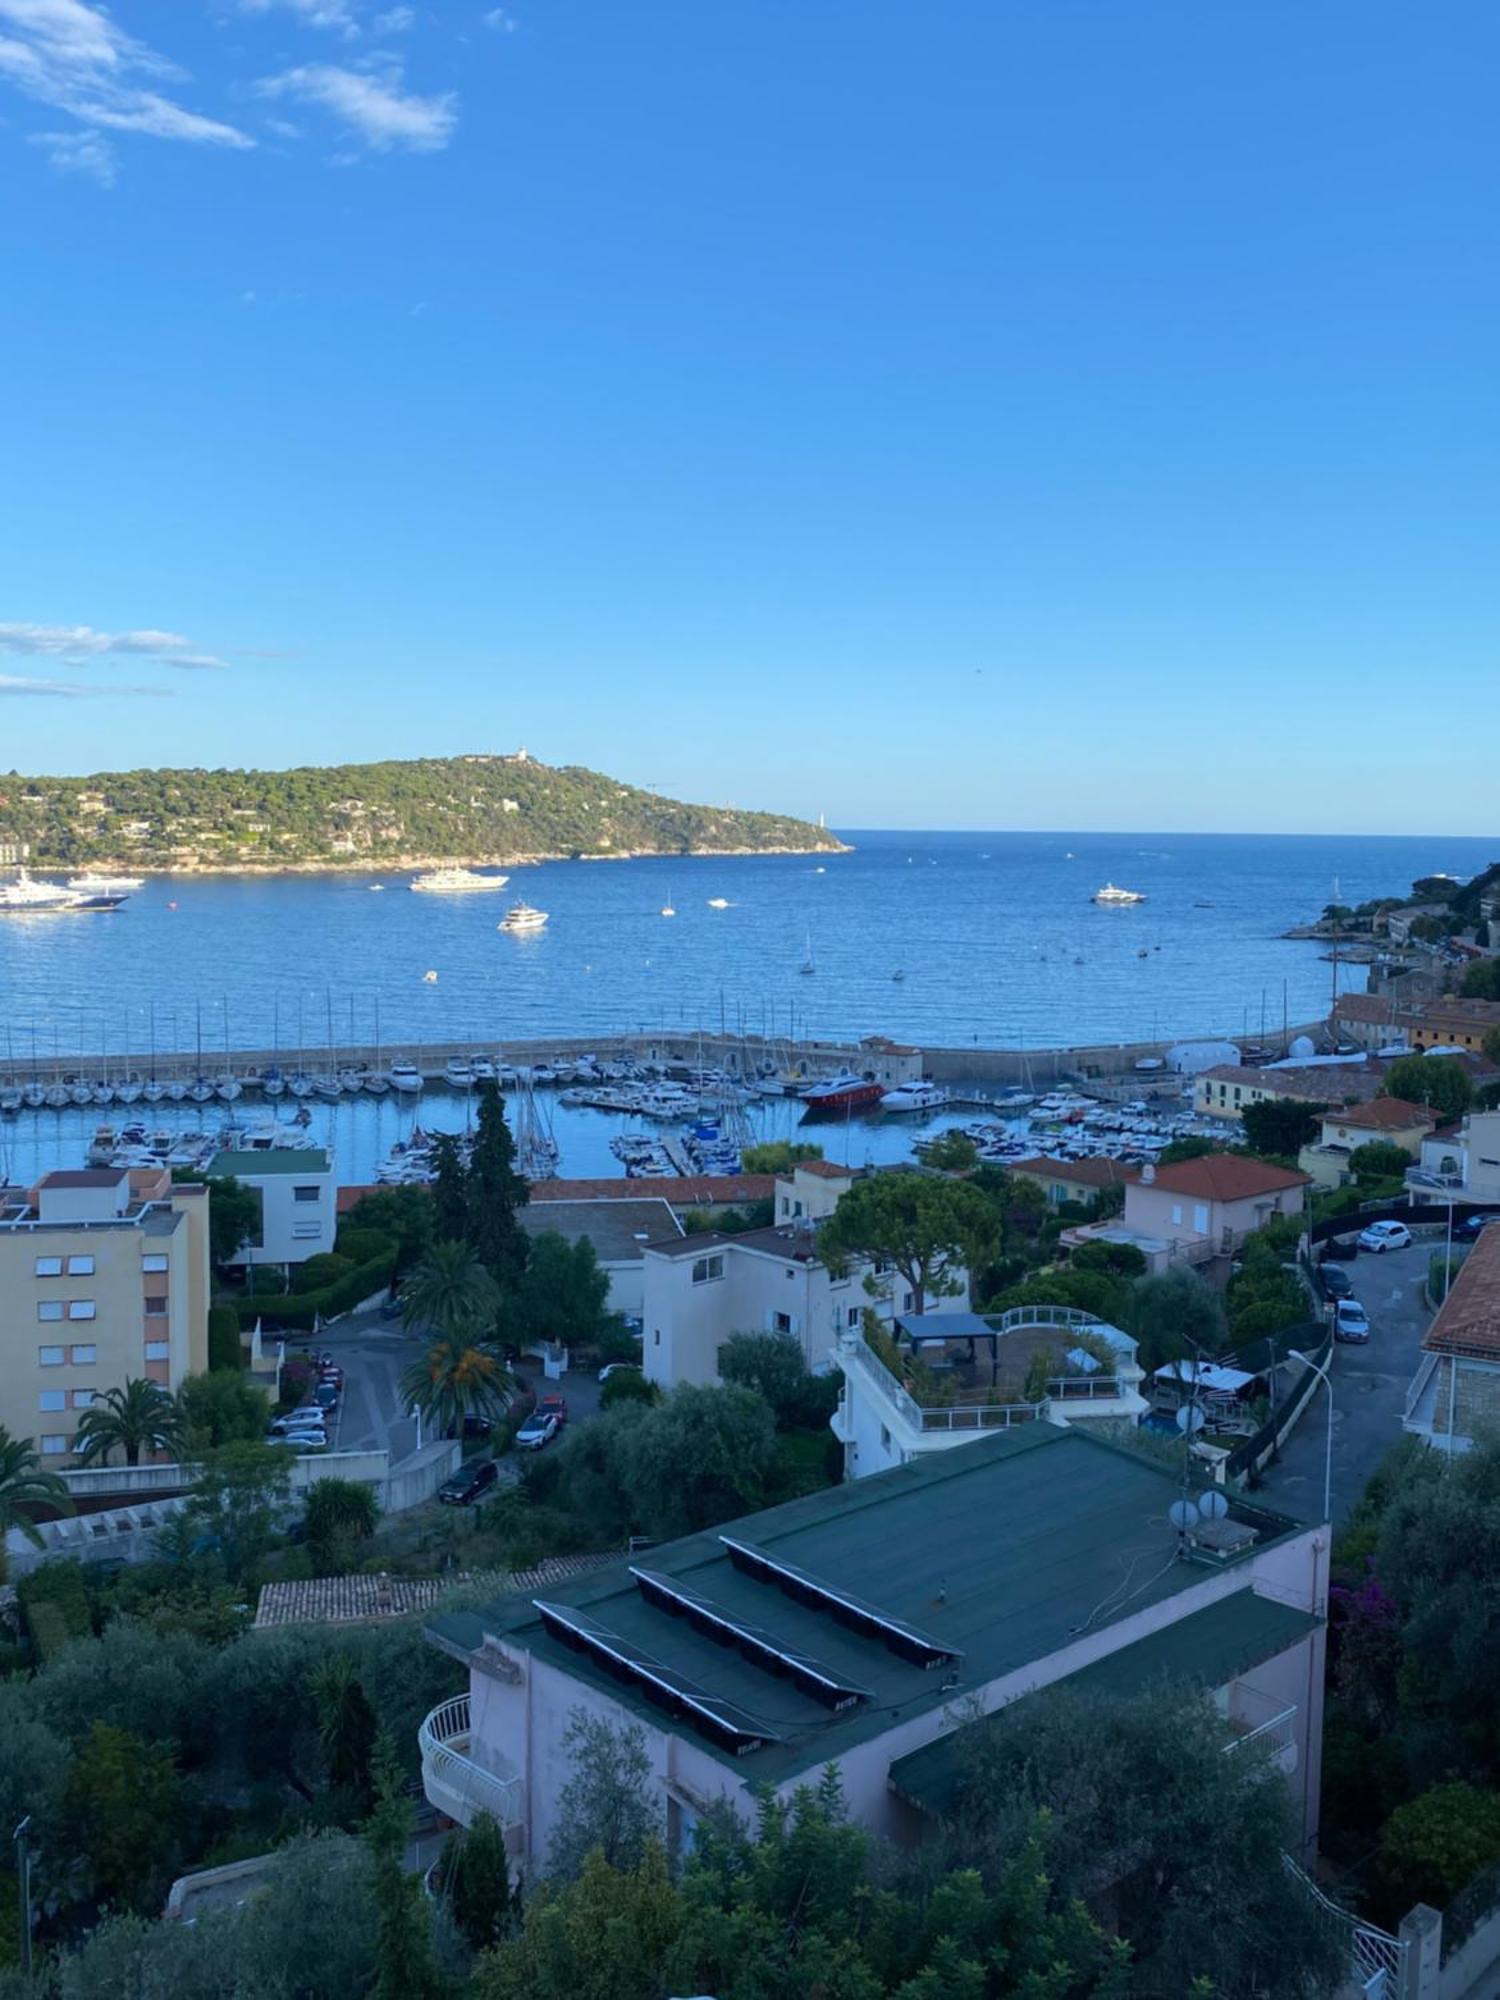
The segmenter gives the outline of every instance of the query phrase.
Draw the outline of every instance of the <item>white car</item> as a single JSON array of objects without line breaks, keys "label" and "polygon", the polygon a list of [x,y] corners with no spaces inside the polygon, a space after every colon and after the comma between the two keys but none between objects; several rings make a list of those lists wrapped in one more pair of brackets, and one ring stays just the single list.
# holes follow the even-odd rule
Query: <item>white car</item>
[{"label": "white car", "polygon": [[556,1417],[536,1410],[517,1431],[514,1442],[519,1449],[537,1450],[543,1448],[557,1433],[559,1426]]},{"label": "white car", "polygon": [[1335,1335],[1338,1340],[1355,1344],[1366,1344],[1370,1338],[1370,1323],[1365,1308],[1358,1300],[1351,1297],[1337,1301],[1335,1309]]},{"label": "white car", "polygon": [[326,1433],[320,1430],[298,1429],[269,1436],[266,1443],[274,1447],[285,1447],[300,1451],[326,1448],[327,1442]]},{"label": "white car", "polygon": [[1372,1224],[1362,1231],[1358,1238],[1359,1247],[1366,1252],[1377,1253],[1407,1248],[1412,1242],[1411,1230],[1403,1223],[1395,1221],[1381,1221]]}]

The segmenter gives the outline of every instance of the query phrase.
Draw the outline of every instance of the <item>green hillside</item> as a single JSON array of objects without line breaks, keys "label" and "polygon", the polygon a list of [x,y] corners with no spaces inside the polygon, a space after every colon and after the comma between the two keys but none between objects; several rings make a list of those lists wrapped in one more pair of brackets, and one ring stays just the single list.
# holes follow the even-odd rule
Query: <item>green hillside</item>
[{"label": "green hillside", "polygon": [[619,857],[632,854],[838,850],[838,840],[817,826],[786,816],[676,802],[580,767],[551,768],[520,752],[513,756],[478,756],[303,768],[281,772],[187,769],[142,770],[72,778],[0,777],[0,849],[40,867],[112,862],[160,870],[405,866],[419,861],[512,862],[534,857]]}]

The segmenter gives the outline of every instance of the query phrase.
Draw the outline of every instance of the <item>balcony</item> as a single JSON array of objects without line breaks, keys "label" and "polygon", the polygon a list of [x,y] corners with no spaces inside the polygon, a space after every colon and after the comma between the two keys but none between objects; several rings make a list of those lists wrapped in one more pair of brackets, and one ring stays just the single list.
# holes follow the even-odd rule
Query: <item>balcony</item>
[{"label": "balcony", "polygon": [[1245,1682],[1230,1688],[1228,1723],[1232,1735],[1222,1748],[1226,1756],[1237,1755],[1251,1745],[1259,1745],[1275,1769],[1287,1777],[1295,1773],[1299,1759],[1299,1747],[1296,1729],[1297,1705],[1285,1705]]},{"label": "balcony", "polygon": [[497,1773],[475,1761],[470,1754],[470,1699],[464,1694],[441,1704],[429,1713],[419,1728],[423,1792],[435,1809],[466,1827],[481,1813],[487,1813],[505,1832],[509,1851],[518,1856],[524,1846],[525,1808],[524,1782],[513,1770]]}]

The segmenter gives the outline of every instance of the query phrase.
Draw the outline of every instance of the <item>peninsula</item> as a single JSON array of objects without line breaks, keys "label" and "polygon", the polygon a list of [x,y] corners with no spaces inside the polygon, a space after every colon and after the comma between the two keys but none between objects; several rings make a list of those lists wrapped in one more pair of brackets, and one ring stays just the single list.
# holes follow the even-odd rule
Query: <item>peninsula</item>
[{"label": "peninsula", "polygon": [[677,802],[582,767],[548,767],[522,750],[514,753],[308,767],[279,771],[184,769],[140,770],[80,777],[0,777],[0,860],[43,868],[103,863],[159,872],[220,873],[405,868],[444,862],[513,864],[562,858],[621,859],[644,855],[840,852],[844,845],[822,827],[790,816]]}]

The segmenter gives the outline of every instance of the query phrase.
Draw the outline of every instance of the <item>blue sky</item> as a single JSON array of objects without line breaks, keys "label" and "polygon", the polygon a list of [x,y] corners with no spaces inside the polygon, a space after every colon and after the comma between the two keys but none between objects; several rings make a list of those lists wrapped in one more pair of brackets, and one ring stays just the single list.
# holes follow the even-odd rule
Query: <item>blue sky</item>
[{"label": "blue sky", "polygon": [[0,313],[6,475],[0,527],[0,766],[73,772],[136,763],[296,763],[516,746],[688,795],[875,825],[1492,832],[1498,555],[1495,9],[1077,0],[762,0],[514,0],[513,6],[293,0],[0,0]]}]

